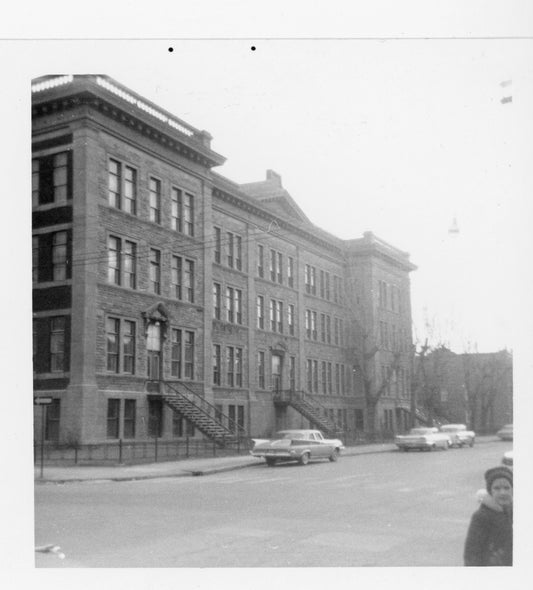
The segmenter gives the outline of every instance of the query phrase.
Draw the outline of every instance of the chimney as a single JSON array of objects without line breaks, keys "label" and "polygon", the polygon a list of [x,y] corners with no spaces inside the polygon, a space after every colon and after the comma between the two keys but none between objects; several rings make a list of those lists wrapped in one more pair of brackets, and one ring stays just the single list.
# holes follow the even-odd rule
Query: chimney
[{"label": "chimney", "polygon": [[270,169],[266,171],[266,180],[272,182],[277,186],[281,188],[282,186],[282,179],[280,175],[274,171]]}]

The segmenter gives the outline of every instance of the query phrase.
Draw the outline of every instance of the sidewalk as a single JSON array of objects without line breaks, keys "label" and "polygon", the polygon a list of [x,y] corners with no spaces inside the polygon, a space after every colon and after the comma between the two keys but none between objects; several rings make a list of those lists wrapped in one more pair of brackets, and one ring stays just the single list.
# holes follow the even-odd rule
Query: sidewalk
[{"label": "sidewalk", "polygon": [[[58,484],[80,482],[117,481],[115,482],[159,478],[166,478],[188,476],[199,476],[257,466],[264,466],[265,462],[248,454],[238,456],[191,459],[135,465],[93,466],[50,466],[44,465],[42,479],[40,475],[40,465],[35,465],[34,470],[35,483],[54,483]],[[395,451],[396,447],[393,443],[381,444],[371,444],[348,447],[342,452],[342,456],[346,456]],[[476,438],[476,443],[490,442],[498,440],[496,436],[485,436]]]}]

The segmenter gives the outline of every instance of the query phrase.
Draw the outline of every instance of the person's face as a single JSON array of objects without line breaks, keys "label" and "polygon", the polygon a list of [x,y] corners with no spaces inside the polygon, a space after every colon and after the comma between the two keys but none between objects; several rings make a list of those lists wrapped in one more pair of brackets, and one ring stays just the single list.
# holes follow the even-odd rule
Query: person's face
[{"label": "person's face", "polygon": [[505,478],[498,478],[493,481],[490,492],[491,496],[493,497],[497,504],[503,507],[512,505],[513,499],[513,489],[509,481]]}]

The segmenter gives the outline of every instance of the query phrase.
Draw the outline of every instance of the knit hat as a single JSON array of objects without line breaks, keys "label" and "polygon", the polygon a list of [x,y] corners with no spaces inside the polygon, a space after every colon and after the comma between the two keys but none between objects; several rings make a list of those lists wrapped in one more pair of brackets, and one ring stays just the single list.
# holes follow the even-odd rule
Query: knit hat
[{"label": "knit hat", "polygon": [[489,469],[485,473],[486,489],[490,492],[493,483],[496,479],[500,478],[504,478],[508,480],[511,486],[513,486],[513,473],[508,467],[504,466],[500,466]]}]

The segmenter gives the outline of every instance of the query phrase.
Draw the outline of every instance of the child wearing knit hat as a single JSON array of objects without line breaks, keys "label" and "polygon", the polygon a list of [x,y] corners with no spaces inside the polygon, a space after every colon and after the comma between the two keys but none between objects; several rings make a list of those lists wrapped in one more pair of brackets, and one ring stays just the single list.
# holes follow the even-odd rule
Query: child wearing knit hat
[{"label": "child wearing knit hat", "polygon": [[487,493],[482,499],[480,507],[472,516],[465,544],[464,555],[464,562],[466,566],[512,566],[513,520],[513,472],[505,466],[498,466],[485,471],[485,478]]}]

